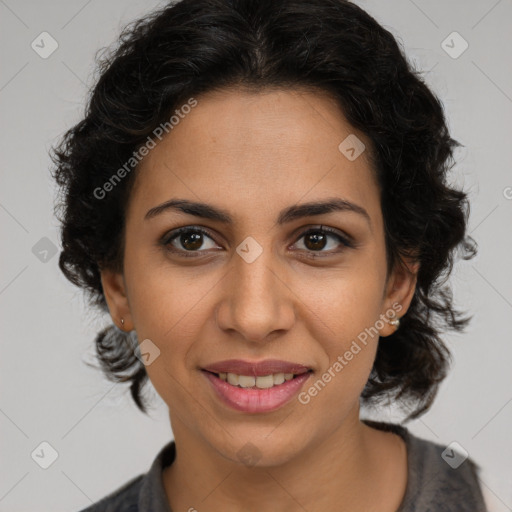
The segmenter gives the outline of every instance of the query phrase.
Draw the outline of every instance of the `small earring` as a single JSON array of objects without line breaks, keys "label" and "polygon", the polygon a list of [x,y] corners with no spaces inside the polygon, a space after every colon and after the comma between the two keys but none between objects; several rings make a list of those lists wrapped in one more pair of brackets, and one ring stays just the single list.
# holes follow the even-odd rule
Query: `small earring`
[{"label": "small earring", "polygon": [[121,318],[121,324],[123,328],[124,326],[124,318]]},{"label": "small earring", "polygon": [[389,323],[398,329],[400,325],[400,319],[396,318],[395,319],[389,320]]}]

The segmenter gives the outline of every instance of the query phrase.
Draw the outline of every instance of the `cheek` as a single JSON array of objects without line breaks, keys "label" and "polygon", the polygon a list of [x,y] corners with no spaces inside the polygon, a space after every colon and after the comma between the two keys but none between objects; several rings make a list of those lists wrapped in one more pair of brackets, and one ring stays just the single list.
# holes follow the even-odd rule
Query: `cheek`
[{"label": "cheek", "polygon": [[204,297],[214,283],[213,276],[205,279],[198,277],[198,271],[191,267],[180,267],[172,264],[166,257],[163,249],[145,249],[136,247],[132,243],[132,247],[128,246],[125,257],[125,274],[130,300],[130,310],[139,335],[157,340],[164,344],[166,337],[179,330],[180,334],[188,326],[187,319],[189,313]]},{"label": "cheek", "polygon": [[380,315],[384,297],[385,276],[380,266],[363,260],[356,264],[325,273],[311,274],[296,283],[297,294],[308,308],[317,318],[316,322],[311,320],[312,324],[325,327],[319,340],[323,340],[324,347],[329,352],[343,348],[346,343],[363,331],[376,323]]},{"label": "cheek", "polygon": [[193,282],[183,277],[183,273],[167,269],[165,273],[147,265],[145,270],[132,274],[130,306],[139,342],[148,339],[157,347],[158,356],[145,369],[153,386],[164,402],[174,409],[183,410],[191,407],[190,379],[194,369],[194,343],[202,337],[200,331],[205,321],[205,293],[210,287],[203,288],[200,281]]},{"label": "cheek", "polygon": [[356,401],[367,381],[373,365],[379,338],[378,329],[383,327],[379,322],[383,300],[384,276],[380,267],[363,261],[360,265],[341,270],[336,274],[321,276],[310,282],[305,281],[301,292],[305,300],[300,315],[308,315],[309,325],[314,331],[310,333],[321,348],[322,358],[320,371],[305,389],[301,403],[310,403],[317,407],[323,408],[334,402],[346,406],[336,409],[341,414]]},{"label": "cheek", "polygon": [[[376,299],[380,290],[373,286],[363,287],[359,284],[350,285],[346,282],[336,290],[331,290],[320,299],[324,302],[321,310],[322,314],[321,322],[317,321],[318,329],[315,336],[321,346],[322,362],[321,367],[298,397],[300,403],[318,410],[319,416],[323,416],[328,409],[331,417],[341,420],[357,402],[366,384],[374,362],[379,339],[375,324],[379,317],[380,301]],[[322,322],[326,327],[319,327]]]},{"label": "cheek", "polygon": [[161,258],[150,257],[141,252],[127,253],[125,261],[125,273],[130,299],[130,307],[139,342],[148,339],[158,347],[159,355],[152,364],[146,366],[146,370],[155,388],[166,402],[170,403],[170,395],[180,395],[180,383],[187,383],[197,363],[197,356],[194,352],[195,342],[206,337],[202,331],[209,332],[212,306],[209,296],[218,284],[219,276],[212,273],[204,273],[201,277],[197,269],[172,266],[167,262],[161,263]]},{"label": "cheek", "polygon": [[134,299],[130,305],[139,341],[148,338],[157,345],[167,364],[173,365],[175,371],[186,363],[186,356],[190,347],[199,336],[199,331],[205,322],[205,293],[199,285],[198,281],[193,285],[169,275],[160,279],[150,278],[140,282],[140,289],[134,288]]}]

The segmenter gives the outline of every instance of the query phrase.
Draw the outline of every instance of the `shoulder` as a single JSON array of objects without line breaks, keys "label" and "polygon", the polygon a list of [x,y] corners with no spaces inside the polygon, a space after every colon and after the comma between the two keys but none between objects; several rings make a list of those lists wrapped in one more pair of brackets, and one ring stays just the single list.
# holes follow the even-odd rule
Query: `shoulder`
[{"label": "shoulder", "polygon": [[142,474],[130,480],[97,502],[83,510],[78,512],[138,512],[139,508],[138,507],[140,491],[144,475]]},{"label": "shoulder", "polygon": [[424,505],[426,510],[469,512],[485,512],[483,497],[478,477],[479,467],[468,455],[462,447],[451,445],[445,446],[434,442],[425,440],[409,434],[412,455],[409,469],[412,481],[416,483],[414,491],[410,497],[412,501],[419,499]]},{"label": "shoulder", "polygon": [[484,500],[479,480],[480,467],[470,458],[464,448],[456,443],[444,445],[414,436],[405,426],[386,423],[372,422],[367,422],[370,426],[394,432],[403,438],[407,446],[408,472],[408,481],[405,496],[398,512],[486,512]]}]

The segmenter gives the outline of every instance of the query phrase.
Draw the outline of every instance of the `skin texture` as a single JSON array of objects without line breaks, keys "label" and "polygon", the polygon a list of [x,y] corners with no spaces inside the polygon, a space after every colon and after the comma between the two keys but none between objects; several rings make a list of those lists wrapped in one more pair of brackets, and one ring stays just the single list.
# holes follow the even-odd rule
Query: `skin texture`
[{"label": "skin texture", "polygon": [[[367,157],[369,141],[348,124],[335,102],[326,95],[303,90],[277,90],[254,93],[231,89],[198,96],[198,105],[150,152],[140,166],[126,214],[126,238],[123,275],[104,269],[101,279],[112,318],[124,330],[136,329],[138,340],[151,339],[161,353],[146,369],[153,385],[168,406],[178,457],[162,476],[172,510],[224,511],[253,510],[277,511],[318,510],[395,512],[406,489],[407,465],[405,445],[397,435],[374,430],[359,421],[359,399],[372,367],[380,337],[369,338],[367,345],[305,406],[295,399],[273,412],[250,414],[233,410],[219,401],[200,368],[217,361],[234,358],[256,361],[270,358],[302,363],[315,371],[302,390],[309,388],[348,349],[357,336],[397,304],[401,307],[399,316],[405,315],[415,289],[417,267],[411,262],[387,275],[384,232],[378,187]],[[339,211],[277,224],[279,212],[290,205],[339,197],[365,208],[371,221],[356,212]],[[228,211],[234,220],[233,226],[170,210],[145,220],[146,211],[172,198],[203,202]],[[166,234],[182,226],[202,227],[210,233],[196,246],[181,243],[179,236],[166,248],[158,241]],[[322,225],[352,237],[355,246],[347,247],[330,234],[322,247],[303,232]],[[367,150],[353,162],[346,158],[337,147],[351,133],[366,143]],[[235,250],[249,235],[259,243],[263,253],[249,264]],[[254,466],[245,466],[236,453],[250,442],[257,447],[259,458]],[[378,332],[383,339],[396,329],[385,321]],[[180,256],[168,249],[184,252],[192,246],[195,257]]]}]

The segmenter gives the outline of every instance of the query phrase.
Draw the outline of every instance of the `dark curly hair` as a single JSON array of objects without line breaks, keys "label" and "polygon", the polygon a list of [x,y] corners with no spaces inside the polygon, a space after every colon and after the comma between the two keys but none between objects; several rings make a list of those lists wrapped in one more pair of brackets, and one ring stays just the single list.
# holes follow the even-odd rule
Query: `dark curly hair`
[{"label": "dark curly hair", "polygon": [[[449,136],[442,105],[409,62],[395,38],[364,10],[346,0],[184,0],[156,11],[126,26],[117,44],[98,60],[99,77],[90,95],[84,118],[66,133],[50,153],[54,166],[52,174],[59,187],[60,201],[54,208],[61,225],[62,250],[58,264],[68,280],[85,290],[90,304],[108,312],[99,274],[104,267],[122,272],[124,247],[124,215],[138,166],[100,199],[97,192],[114,175],[185,100],[209,91],[236,87],[256,91],[272,88],[302,88],[330,94],[336,100],[349,123],[367,136],[371,142],[369,152],[380,190],[385,230],[388,271],[411,255],[420,263],[415,294],[399,329],[379,345],[373,369],[361,397],[366,404],[392,397],[409,406],[408,420],[418,417],[429,409],[452,358],[440,335],[445,330],[461,331],[470,319],[455,308],[447,281],[457,251],[467,260],[476,253],[476,243],[466,234],[469,206],[465,192],[448,186],[447,174],[453,165],[453,150],[461,144]],[[141,391],[148,378],[145,367],[135,355],[130,337],[112,324],[98,333],[95,342],[100,367],[111,381],[129,381],[131,394],[140,411],[147,412]]]}]

